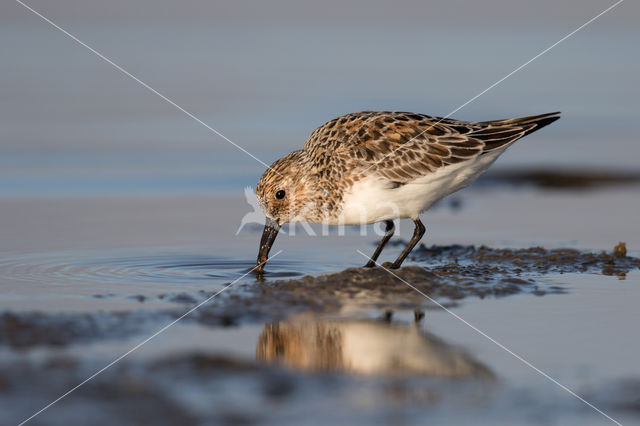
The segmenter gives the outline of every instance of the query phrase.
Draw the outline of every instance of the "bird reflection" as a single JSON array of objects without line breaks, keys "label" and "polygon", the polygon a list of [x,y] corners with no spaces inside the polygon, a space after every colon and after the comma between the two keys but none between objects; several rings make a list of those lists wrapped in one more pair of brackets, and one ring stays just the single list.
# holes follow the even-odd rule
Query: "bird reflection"
[{"label": "bird reflection", "polygon": [[339,371],[365,375],[406,374],[454,378],[477,377],[492,378],[493,374],[489,369],[464,351],[445,342],[436,336],[421,330],[418,324],[402,324],[379,321],[347,320],[324,321],[305,318],[301,320],[267,324],[259,337],[256,350],[258,360],[268,363],[280,363],[293,368],[306,371]]}]

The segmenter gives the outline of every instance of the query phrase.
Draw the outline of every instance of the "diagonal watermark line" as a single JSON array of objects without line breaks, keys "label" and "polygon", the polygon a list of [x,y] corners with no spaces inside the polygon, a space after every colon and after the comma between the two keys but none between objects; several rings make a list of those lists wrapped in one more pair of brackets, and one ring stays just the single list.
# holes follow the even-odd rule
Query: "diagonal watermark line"
[{"label": "diagonal watermark line", "polygon": [[[279,173],[247,150],[234,142],[187,110],[182,107],[120,66],[52,21],[31,7],[20,0],[14,0],[18,3],[35,14],[48,23],[93,53],[167,102],[230,143],[269,169],[280,175]],[[443,117],[429,127],[410,139],[405,145],[410,143],[422,135],[429,129],[446,119],[507,79],[573,35],[623,2],[625,0],[619,0],[583,24],[512,71]],[[394,149],[380,159],[369,166],[366,170],[378,164],[394,153],[401,146]]]},{"label": "diagonal watermark line", "polygon": [[271,170],[271,167],[241,146],[231,140],[223,134],[196,116],[161,93],[128,71],[72,34],[49,19],[31,7],[20,0],[14,0],[18,3],[69,37],[73,40],[93,53],[103,60],[108,63],[127,76],[135,81],[173,106],[226,141],[254,159],[261,164]]},{"label": "diagonal watermark line", "polygon": [[[117,363],[150,341],[205,304],[254,271],[260,265],[257,265],[212,295],[189,310],[173,321],[166,325],[156,332],[136,345],[84,380],[36,412],[32,415],[21,422],[18,426],[22,426],[67,396],[93,379],[97,376]],[[280,250],[268,259],[261,263],[263,264],[280,254],[284,250]]]},{"label": "diagonal watermark line", "polygon": [[614,419],[598,408],[561,383],[556,380],[540,369],[487,334],[457,314],[447,308],[393,272],[372,259],[370,257],[359,250],[356,250],[359,254],[372,261],[379,267],[401,281],[415,291],[457,319],[511,355],[570,394],[617,425],[622,426],[622,424]]},{"label": "diagonal watermark line", "polygon": [[449,118],[450,116],[474,101],[516,73],[566,40],[617,6],[626,0],[619,0],[601,12],[557,41],[506,75],[455,109],[448,114],[443,119]]},{"label": "diagonal watermark line", "polygon": [[572,31],[551,45],[492,84],[459,106],[418,134],[410,139],[405,143],[397,147],[369,166],[365,171],[379,164],[399,149],[406,146],[432,128],[443,121],[449,118],[454,114],[474,101],[489,91],[545,54],[587,26],[626,0],[619,0],[607,8]]}]

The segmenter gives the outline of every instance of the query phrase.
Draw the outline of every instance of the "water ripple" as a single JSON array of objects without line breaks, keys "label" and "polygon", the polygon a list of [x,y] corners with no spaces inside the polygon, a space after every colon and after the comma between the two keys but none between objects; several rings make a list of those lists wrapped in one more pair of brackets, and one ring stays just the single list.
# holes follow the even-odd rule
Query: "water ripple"
[{"label": "water ripple", "polygon": [[18,280],[31,282],[46,283],[77,281],[88,282],[96,281],[105,282],[115,281],[120,282],[165,282],[178,283],[204,280],[211,281],[226,281],[238,278],[248,271],[254,264],[249,260],[235,260],[228,258],[185,253],[157,253],[150,249],[144,250],[148,253],[141,255],[142,248],[127,256],[122,250],[106,252],[77,252],[34,254],[0,259],[0,276],[4,279]]}]

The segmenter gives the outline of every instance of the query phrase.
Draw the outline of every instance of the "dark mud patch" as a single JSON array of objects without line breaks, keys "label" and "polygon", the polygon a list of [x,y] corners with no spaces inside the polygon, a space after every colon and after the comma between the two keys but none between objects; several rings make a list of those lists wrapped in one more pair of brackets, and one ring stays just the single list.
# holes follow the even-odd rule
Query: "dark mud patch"
[{"label": "dark mud patch", "polygon": [[[361,395],[364,389],[377,408],[363,424],[375,424],[376,417],[397,409],[402,404],[415,407],[432,407],[444,400],[459,399],[468,406],[474,407],[472,402],[487,395],[487,384],[474,378],[451,381],[447,378],[387,377],[358,377],[327,373],[303,373],[284,367],[223,356],[200,353],[165,358],[144,363],[133,360],[123,360],[35,418],[34,424],[59,425],[79,424],[87,425],[142,424],[160,425],[247,424],[300,424],[300,413],[313,414],[313,419],[304,420],[309,424],[357,424],[363,420]],[[16,362],[10,367],[0,366],[0,397],[10,410],[0,410],[0,424],[17,424],[84,380],[103,365],[95,362],[88,363],[66,358],[52,359],[42,363]]]},{"label": "dark mud patch", "polygon": [[564,171],[549,169],[533,169],[531,170],[517,170],[491,171],[479,178],[477,185],[508,185],[520,187],[527,186],[548,189],[566,189],[570,190],[593,189],[606,186],[640,184],[640,173],[636,172],[603,171],[593,170],[582,170]]},{"label": "dark mud patch", "polygon": [[[81,390],[57,403],[55,407],[33,419],[33,424],[62,425],[74,424],[95,425],[122,424],[192,425],[197,423],[193,415],[171,397],[165,390],[158,387],[151,374],[143,378],[141,369],[136,369],[126,363],[122,363],[107,374],[101,375],[84,385]],[[0,424],[17,424],[30,416],[65,392],[74,387],[97,369],[96,365],[89,365],[71,358],[52,358],[42,363],[16,362],[9,368],[0,368],[0,380],[6,385],[0,391],[3,401],[13,407],[0,415]]]},{"label": "dark mud patch", "polygon": [[640,377],[629,377],[607,385],[605,391],[598,395],[594,395],[594,398],[602,398],[604,404],[613,408],[627,411],[640,416]]},{"label": "dark mud patch", "polygon": [[[478,375],[476,370],[483,366],[473,366],[470,374],[452,377],[415,374],[410,375],[370,376],[328,371],[300,371],[284,365],[265,364],[252,360],[206,353],[198,353],[162,358],[148,362],[125,359],[34,418],[33,424],[60,426],[73,424],[92,425],[137,424],[172,425],[300,424],[300,419],[305,418],[304,424],[442,424],[455,413],[468,413],[456,424],[472,417],[481,423],[496,424],[507,418],[517,423],[546,424],[569,415],[579,419],[585,424],[593,421],[595,414],[568,398],[544,398],[547,387],[528,389],[512,387],[506,382],[487,379],[484,373]],[[103,367],[104,363],[80,361],[74,358],[51,358],[43,362],[20,361],[0,366],[0,397],[7,410],[0,410],[0,424],[18,424]],[[607,382],[589,389],[584,395],[614,417],[626,415],[630,424],[638,418],[637,381]],[[456,372],[464,370],[465,365],[455,367]],[[455,364],[455,359],[447,359],[448,364]],[[541,420],[540,413],[548,413]]]},{"label": "dark mud patch", "polygon": [[540,247],[524,249],[500,249],[460,245],[421,247],[414,252],[413,259],[428,266],[406,266],[398,270],[389,270],[383,267],[373,268],[350,268],[340,272],[315,277],[309,276],[294,280],[267,282],[256,287],[242,302],[250,306],[256,305],[277,307],[276,311],[310,310],[318,312],[337,311],[346,305],[355,305],[365,308],[402,309],[429,307],[429,299],[438,300],[447,305],[468,297],[501,297],[516,294],[532,294],[537,296],[567,292],[564,288],[545,279],[546,276],[568,273],[600,273],[604,275],[614,275],[623,280],[630,270],[640,269],[640,259],[627,256],[622,242],[611,252],[594,253],[570,249],[558,249],[550,250]]},{"label": "dark mud patch", "polygon": [[0,314],[0,346],[4,345],[16,348],[25,348],[37,345],[56,346],[63,346],[73,343],[87,343],[98,340],[109,339],[119,339],[150,331],[157,324],[163,320],[169,320],[173,316],[169,314],[146,312],[98,313],[81,313],[75,314],[69,313],[57,314],[37,313],[15,313],[7,312]]},{"label": "dark mud patch", "polygon": [[625,243],[618,243],[611,252],[604,251],[597,253],[582,251],[574,249],[555,249],[549,250],[542,247],[535,247],[524,249],[497,249],[484,246],[458,245],[426,247],[422,245],[412,253],[412,259],[428,263],[431,271],[441,276],[450,276],[454,278],[469,277],[481,282],[487,282],[500,278],[509,282],[521,282],[523,277],[551,274],[597,272],[607,275],[615,275],[623,279],[629,271],[640,268],[640,259],[627,256]]},{"label": "dark mud patch", "polygon": [[262,285],[257,291],[262,299],[281,299],[290,306],[304,305],[308,309],[316,311],[337,310],[347,304],[356,304],[368,308],[415,309],[429,304],[429,298],[438,300],[447,299],[454,301],[470,297],[504,296],[525,291],[533,291],[535,286],[530,282],[522,282],[495,280],[488,282],[475,280],[473,276],[455,277],[451,274],[447,275],[441,274],[420,266],[407,266],[398,270],[390,271],[384,268],[350,268],[338,273],[314,277],[308,276],[297,280],[279,281]]}]

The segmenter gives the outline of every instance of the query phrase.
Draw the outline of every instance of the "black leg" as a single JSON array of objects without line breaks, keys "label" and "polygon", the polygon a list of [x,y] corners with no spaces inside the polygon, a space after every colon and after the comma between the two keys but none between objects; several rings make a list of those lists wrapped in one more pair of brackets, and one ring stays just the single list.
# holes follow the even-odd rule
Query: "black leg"
[{"label": "black leg", "polygon": [[390,309],[386,309],[382,318],[382,320],[386,322],[391,323],[393,316],[394,311]]},{"label": "black leg", "polygon": [[375,262],[381,253],[384,247],[394,233],[395,228],[392,220],[388,220],[384,222],[386,226],[385,230],[385,234],[372,256],[365,266],[366,267],[372,267],[376,265]]},{"label": "black leg", "polygon": [[399,256],[390,267],[391,269],[395,269],[399,268],[405,259],[417,244],[423,236],[426,230],[425,226],[422,223],[419,218],[414,220],[415,227],[413,236],[405,248]]}]

